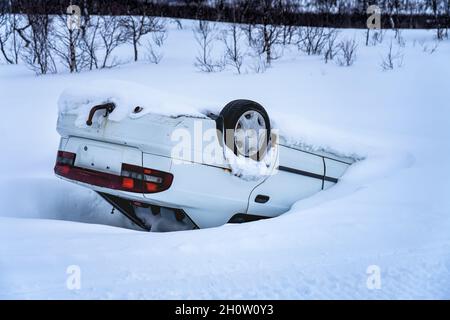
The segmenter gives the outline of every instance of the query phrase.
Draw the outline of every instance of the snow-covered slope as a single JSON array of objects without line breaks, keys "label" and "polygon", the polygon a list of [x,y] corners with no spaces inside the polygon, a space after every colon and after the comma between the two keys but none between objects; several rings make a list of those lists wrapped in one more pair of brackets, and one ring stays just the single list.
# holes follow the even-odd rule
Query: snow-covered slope
[{"label": "snow-covered slope", "polygon": [[[0,65],[0,135],[0,298],[346,298],[450,298],[450,119],[449,95],[450,41],[441,42],[434,55],[423,51],[424,43],[433,42],[433,31],[405,31],[404,67],[383,73],[378,65],[387,45],[366,48],[361,42],[355,65],[349,68],[339,67],[333,63],[325,64],[317,57],[307,57],[294,51],[289,52],[264,74],[234,75],[232,71],[210,74],[198,73],[192,64],[197,50],[188,23],[183,30],[170,30],[162,64],[131,63],[115,69],[70,75],[64,74],[36,77],[23,67]],[[57,180],[52,173],[59,138],[55,130],[58,97],[65,88],[103,79],[113,79],[150,87],[166,92],[175,99],[180,96],[220,108],[235,98],[253,98],[266,107],[274,122],[293,143],[308,145],[315,149],[331,149],[346,155],[357,155],[365,158],[351,167],[338,185],[309,199],[298,202],[290,212],[278,218],[244,225],[229,225],[214,229],[165,234],[149,234],[133,230],[133,226],[118,214],[111,215],[109,206],[88,190]],[[67,267],[78,265],[81,271],[81,290],[67,290]],[[367,268],[374,265],[381,269],[381,289],[371,291],[367,286]],[[345,30],[343,35],[363,41],[363,31]]]}]

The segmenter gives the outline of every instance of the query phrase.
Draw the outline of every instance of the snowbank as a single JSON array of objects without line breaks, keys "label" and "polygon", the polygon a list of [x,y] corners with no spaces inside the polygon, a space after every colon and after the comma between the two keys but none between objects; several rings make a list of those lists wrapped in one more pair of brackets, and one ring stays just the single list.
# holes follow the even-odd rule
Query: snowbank
[{"label": "snowbank", "polygon": [[233,151],[228,148],[224,148],[224,156],[230,166],[232,173],[236,176],[247,181],[256,181],[261,179],[261,176],[268,176],[274,172],[277,167],[278,163],[278,148],[276,145],[269,148],[268,149],[264,156],[264,158],[259,161],[254,160],[240,155],[239,156],[235,155]]}]

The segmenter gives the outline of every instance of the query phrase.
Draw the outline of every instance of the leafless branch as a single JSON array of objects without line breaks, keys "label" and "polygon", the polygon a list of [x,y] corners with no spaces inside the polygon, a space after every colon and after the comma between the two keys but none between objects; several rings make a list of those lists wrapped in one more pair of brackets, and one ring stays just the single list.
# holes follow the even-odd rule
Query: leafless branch
[{"label": "leafless branch", "polygon": [[387,53],[382,59],[380,66],[384,71],[391,70],[392,70],[397,67],[401,67],[403,63],[403,55],[400,51],[394,52],[393,49],[393,45],[391,40],[390,44],[389,49]]},{"label": "leafless branch", "polygon": [[236,23],[232,23],[223,33],[223,37],[222,38],[224,43],[225,49],[225,63],[235,68],[238,74],[241,74],[241,71],[245,54],[241,48],[242,35],[243,31]]},{"label": "leafless branch", "polygon": [[163,21],[159,18],[145,15],[138,16],[128,15],[120,19],[120,24],[123,29],[123,35],[127,42],[131,43],[133,46],[134,57],[134,61],[138,61],[138,50],[142,36],[154,32],[161,32],[165,31],[165,25]]},{"label": "leafless branch", "polygon": [[200,71],[205,72],[214,72],[222,70],[224,67],[223,61],[217,61],[213,60],[211,54],[213,47],[213,42],[215,38],[216,34],[215,24],[203,20],[199,20],[197,25],[194,30],[195,39],[198,44],[200,48],[194,64]]},{"label": "leafless branch", "polygon": [[101,68],[107,68],[112,67],[118,64],[117,58],[112,57],[113,51],[119,46],[125,43],[127,39],[126,39],[124,31],[121,26],[120,17],[114,16],[100,16],[100,26],[98,31],[103,57],[101,65]]},{"label": "leafless branch", "polygon": [[347,39],[346,40],[342,40],[339,44],[339,50],[340,50],[338,58],[338,64],[342,66],[349,66],[353,65],[353,64],[356,59],[356,53],[358,45],[357,44],[354,38],[351,40]]}]

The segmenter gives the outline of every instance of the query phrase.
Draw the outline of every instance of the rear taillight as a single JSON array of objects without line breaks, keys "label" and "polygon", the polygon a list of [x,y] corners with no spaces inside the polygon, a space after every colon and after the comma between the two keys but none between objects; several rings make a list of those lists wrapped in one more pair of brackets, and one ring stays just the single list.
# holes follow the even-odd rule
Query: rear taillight
[{"label": "rear taillight", "polygon": [[58,164],[67,165],[73,166],[75,160],[76,154],[68,152],[62,151],[58,151],[56,163]]},{"label": "rear taillight", "polygon": [[127,164],[122,164],[122,169],[121,173],[122,179],[122,184],[123,188],[127,190],[134,189],[141,189],[143,193],[154,193],[163,191],[169,189],[171,185],[173,180],[173,176],[172,174],[160,171]]},{"label": "rear taillight", "polygon": [[68,174],[70,171],[71,167],[73,167],[76,155],[73,153],[61,151],[58,151],[57,155],[56,164],[54,169],[56,174],[64,176]]},{"label": "rear taillight", "polygon": [[89,184],[111,189],[126,191],[136,193],[157,193],[169,189],[173,181],[173,175],[169,173],[127,164],[122,164],[121,176],[77,167],[74,166],[76,154],[59,150],[56,162],[55,169],[56,174],[67,178]]}]

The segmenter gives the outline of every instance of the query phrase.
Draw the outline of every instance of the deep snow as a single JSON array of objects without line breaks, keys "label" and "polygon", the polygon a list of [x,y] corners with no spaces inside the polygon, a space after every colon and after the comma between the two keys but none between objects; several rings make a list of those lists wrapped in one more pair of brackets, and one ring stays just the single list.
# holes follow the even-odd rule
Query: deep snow
[{"label": "deep snow", "polygon": [[[355,66],[345,68],[290,51],[264,74],[235,75],[231,70],[207,75],[196,71],[193,64],[197,49],[187,21],[184,30],[170,29],[161,64],[132,63],[110,70],[36,77],[22,66],[0,65],[1,120],[0,199],[0,298],[155,298],[369,298],[450,298],[450,151],[450,110],[449,106],[450,44],[448,40],[440,43],[436,53],[430,54],[422,49],[433,42],[433,31],[405,31],[404,67],[388,72],[380,71],[380,55],[386,53],[388,36],[382,46],[366,48],[363,44],[364,30],[345,30],[342,35],[361,41]],[[149,234],[133,230],[131,224],[118,214],[110,215],[111,208],[90,191],[56,179],[52,172],[59,138],[55,130],[58,96],[65,88],[105,79],[111,79],[144,85],[170,94],[175,102],[179,96],[196,101],[207,101],[218,108],[237,98],[254,99],[264,105],[277,126],[296,144],[306,144],[315,149],[328,149],[365,158],[350,168],[337,186],[298,203],[286,214],[278,218],[244,225],[230,225],[213,229],[163,234]],[[81,290],[68,290],[66,269],[70,264],[81,267]],[[381,290],[368,290],[366,268],[375,264],[381,269]],[[127,48],[121,48],[120,55],[129,55]]]}]

